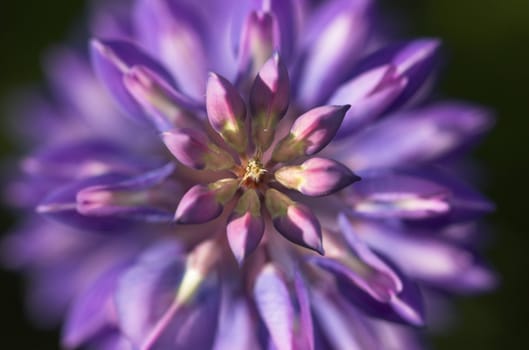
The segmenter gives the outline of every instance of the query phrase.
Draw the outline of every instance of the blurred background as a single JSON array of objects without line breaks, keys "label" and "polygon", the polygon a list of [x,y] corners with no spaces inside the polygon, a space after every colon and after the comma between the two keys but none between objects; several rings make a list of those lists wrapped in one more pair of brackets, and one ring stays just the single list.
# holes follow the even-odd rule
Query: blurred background
[{"label": "blurred background", "polygon": [[[443,39],[447,58],[440,88],[443,95],[477,102],[492,108],[497,114],[497,126],[475,152],[475,156],[487,173],[480,187],[482,191],[496,202],[499,210],[487,219],[495,232],[486,256],[502,277],[502,285],[496,292],[478,297],[461,298],[456,301],[457,319],[449,333],[434,336],[433,342],[436,349],[529,349],[529,87],[529,0],[386,0],[381,2],[386,11],[403,20],[400,24],[404,37],[421,36],[435,36]],[[68,38],[73,24],[82,17],[85,6],[84,1],[58,0],[49,1],[28,0],[24,1],[2,1],[0,7],[0,158],[13,156],[14,144],[6,138],[10,131],[6,128],[5,96],[15,88],[44,81],[41,66],[44,50]],[[23,278],[0,269],[0,317],[3,349],[58,349],[58,332],[37,329],[28,322],[24,314],[23,295]],[[12,214],[2,207],[0,227],[2,233],[8,231],[14,221]]]}]

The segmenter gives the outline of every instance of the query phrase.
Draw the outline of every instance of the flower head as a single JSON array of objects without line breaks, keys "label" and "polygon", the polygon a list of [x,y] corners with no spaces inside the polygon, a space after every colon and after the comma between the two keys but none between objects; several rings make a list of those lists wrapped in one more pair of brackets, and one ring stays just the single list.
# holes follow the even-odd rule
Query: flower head
[{"label": "flower head", "polygon": [[[69,51],[56,56],[50,69],[61,102],[52,118],[44,117],[40,132],[32,133],[37,151],[21,162],[25,175],[6,189],[14,203],[36,210],[39,216],[6,242],[10,265],[37,270],[37,291],[60,281],[61,291],[33,296],[40,318],[66,318],[62,342],[65,348],[88,346],[98,349],[348,349],[421,348],[417,328],[425,324],[423,300],[429,287],[467,294],[492,287],[494,276],[469,247],[475,242],[476,220],[493,208],[486,199],[454,178],[455,162],[492,124],[486,110],[460,102],[441,102],[425,107],[436,66],[439,41],[429,38],[395,44],[376,30],[371,0],[290,1],[132,0],[113,6],[103,6],[96,13],[95,38],[90,41],[91,62]],[[37,121],[49,105],[41,106],[29,116]],[[37,252],[27,242],[42,241]]]}]

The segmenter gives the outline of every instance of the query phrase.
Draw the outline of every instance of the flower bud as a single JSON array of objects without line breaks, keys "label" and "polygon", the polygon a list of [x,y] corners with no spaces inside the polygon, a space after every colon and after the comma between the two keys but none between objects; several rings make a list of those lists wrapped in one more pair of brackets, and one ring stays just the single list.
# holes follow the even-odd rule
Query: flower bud
[{"label": "flower bud", "polygon": [[338,191],[360,179],[359,177],[354,174],[345,166],[332,160],[321,158],[312,158],[297,166],[289,166],[278,169],[275,173],[275,179],[285,187],[296,190],[308,196],[323,196],[331,194]]},{"label": "flower bud", "polygon": [[260,198],[255,190],[249,189],[242,195],[229,220],[227,227],[227,236],[229,244],[239,264],[242,264],[245,257],[255,250],[259,243],[264,233],[264,221],[261,212]]},{"label": "flower bud", "polygon": [[318,220],[309,208],[299,203],[292,201],[289,197],[274,189],[268,189],[265,195],[265,204],[272,218],[273,224],[277,231],[281,233],[286,238],[292,242],[316,251],[323,255],[322,240],[322,236],[320,224]]},{"label": "flower bud", "polygon": [[247,139],[246,130],[244,122],[246,115],[246,110],[245,103],[235,87],[228,81],[224,78],[214,73],[211,73],[207,84],[206,105],[209,121],[213,128],[221,135],[224,140],[238,152],[242,152],[246,149],[247,143]]},{"label": "flower bud", "polygon": [[256,143],[264,150],[268,149],[273,140],[277,123],[284,116],[287,111],[289,103],[290,86],[288,72],[287,68],[277,54],[274,54],[265,64],[261,69],[252,86],[250,97],[250,106],[253,117],[252,122],[253,136]]},{"label": "flower bud", "polygon": [[272,157],[275,162],[286,162],[302,156],[315,154],[325,147],[334,137],[343,120],[345,114],[350,106],[347,105],[343,106],[324,106],[315,108],[300,116],[293,124],[289,134],[276,145]]},{"label": "flower bud", "polygon": [[201,224],[212,220],[216,218],[222,213],[224,205],[233,197],[238,188],[238,181],[235,179],[223,179],[209,185],[194,185],[189,191],[185,193],[177,207],[175,215],[175,222],[182,224]]},{"label": "flower bud", "polygon": [[174,129],[164,133],[162,135],[165,144],[171,153],[183,164],[189,167],[200,170],[224,170],[229,169],[235,164],[232,156],[227,152],[221,149],[210,141],[204,133],[194,129]]}]

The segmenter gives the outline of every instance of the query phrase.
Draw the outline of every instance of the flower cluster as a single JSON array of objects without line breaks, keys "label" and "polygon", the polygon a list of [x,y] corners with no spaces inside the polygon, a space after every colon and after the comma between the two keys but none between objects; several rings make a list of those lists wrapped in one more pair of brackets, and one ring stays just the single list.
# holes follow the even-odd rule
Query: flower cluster
[{"label": "flower cluster", "polygon": [[494,208],[490,202],[456,178],[463,155],[491,126],[491,117],[484,109],[461,102],[430,102],[440,43],[432,38],[393,44],[377,27],[372,0],[201,0],[130,0],[100,4],[94,13],[90,57],[66,48],[53,54],[47,66],[55,96],[53,100],[28,95],[24,113],[35,128],[20,131],[37,150],[21,162],[23,173],[6,188],[12,205],[28,208],[28,220],[4,242],[4,260],[12,267],[29,271],[32,283],[29,294],[30,308],[36,319],[49,324],[64,321],[62,344],[64,348],[123,349],[304,349],[422,349],[419,328],[425,324],[425,307],[436,292],[471,293],[492,288],[496,279],[474,251],[479,238],[477,220]]}]

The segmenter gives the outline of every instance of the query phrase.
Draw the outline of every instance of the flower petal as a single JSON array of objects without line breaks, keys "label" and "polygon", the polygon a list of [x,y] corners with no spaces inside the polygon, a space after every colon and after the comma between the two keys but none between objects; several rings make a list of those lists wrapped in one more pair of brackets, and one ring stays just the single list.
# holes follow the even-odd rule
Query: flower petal
[{"label": "flower petal", "polygon": [[216,218],[222,213],[224,205],[233,197],[238,188],[238,180],[234,179],[223,179],[209,185],[195,185],[184,194],[177,207],[175,215],[175,222],[182,224],[201,224],[212,220]]},{"label": "flower petal", "polygon": [[479,259],[474,253],[439,237],[428,230],[422,234],[406,227],[392,227],[369,222],[357,223],[356,229],[368,245],[383,253],[394,261],[408,275],[444,290],[461,293],[471,293],[490,289],[495,286],[496,280],[494,275]]},{"label": "flower petal", "polygon": [[433,75],[438,65],[438,57],[440,46],[440,41],[436,39],[430,39],[426,38],[398,44],[386,47],[365,58],[359,63],[357,71],[362,72],[381,66],[390,64],[396,68],[395,76],[405,78],[407,82],[406,86],[398,98],[389,109],[394,110],[409,102],[428,82]]},{"label": "flower petal", "polygon": [[321,227],[318,220],[308,207],[299,203],[292,201],[289,197],[274,189],[268,189],[265,195],[265,200],[266,206],[272,218],[274,227],[286,238],[292,242],[313,250],[323,255],[323,249],[321,239]]},{"label": "flower petal", "polygon": [[452,197],[451,190],[438,184],[419,177],[408,176],[403,174],[380,174],[379,176],[364,175],[363,180],[352,187],[348,199],[352,206],[352,210],[357,214],[373,218],[381,218],[424,219],[447,214],[451,209],[450,201]]},{"label": "flower petal", "polygon": [[145,67],[141,66],[134,66],[125,74],[123,80],[127,90],[141,106],[152,122],[159,131],[165,131],[176,126],[184,126],[188,124],[192,125],[196,121],[194,113],[199,112],[202,108],[200,104],[183,95],[174,89],[169,84],[159,77],[152,71]]},{"label": "flower petal", "polygon": [[334,151],[333,158],[342,162],[351,168],[358,169],[378,168],[400,166],[408,166],[419,163],[423,163],[445,157],[474,142],[490,128],[492,123],[489,113],[481,108],[460,103],[442,103],[436,105],[392,116],[365,130],[354,136]]},{"label": "flower petal", "polygon": [[277,162],[286,162],[305,155],[312,155],[320,151],[333,139],[343,120],[345,114],[351,106],[324,106],[315,108],[305,113],[296,119],[292,126],[289,134],[276,145],[271,159]]},{"label": "flower petal", "polygon": [[172,82],[171,76],[157,61],[131,42],[114,40],[115,41],[108,41],[92,40],[91,45],[91,51],[92,63],[97,75],[106,88],[119,104],[122,109],[131,117],[143,123],[148,122],[144,116],[143,110],[127,90],[123,81],[123,76],[129,71],[131,67],[140,65],[146,67],[154,72],[168,82]]},{"label": "flower petal", "polygon": [[322,258],[315,257],[310,259],[319,266],[331,272],[336,276],[339,289],[344,296],[358,307],[370,315],[392,321],[405,323],[416,326],[424,325],[424,317],[422,301],[418,287],[413,283],[409,281],[393,267],[372,251],[357,237],[346,217],[342,213],[339,218],[339,225],[355,256],[346,253],[334,257]]},{"label": "flower petal", "polygon": [[371,121],[381,116],[401,94],[407,84],[407,78],[397,75],[395,66],[389,65],[385,65],[367,71],[354,78],[340,87],[329,100],[329,104],[338,105],[348,104],[351,105],[337,134],[337,138],[345,137],[349,135]]},{"label": "flower petal", "polygon": [[266,62],[259,72],[253,84],[250,95],[250,106],[253,118],[252,125],[254,141],[260,146],[263,151],[267,149],[271,144],[274,138],[276,125],[287,111],[289,103],[290,86],[288,72],[287,68],[277,54],[276,54]]},{"label": "flower petal", "polygon": [[275,345],[278,350],[291,350],[294,339],[294,311],[292,306],[288,289],[281,274],[273,264],[269,264],[264,267],[258,275],[254,287],[254,297],[259,313],[265,324]]},{"label": "flower petal", "polygon": [[76,199],[77,193],[86,188],[109,183],[113,183],[126,180],[126,176],[115,174],[106,174],[68,183],[57,188],[46,196],[35,209],[38,213],[57,221],[68,225],[86,230],[112,232],[131,225],[133,221],[126,218],[85,216],[78,212]]},{"label": "flower petal", "polygon": [[141,41],[149,48],[152,54],[159,58],[171,71],[183,92],[197,99],[203,98],[205,90],[205,84],[207,77],[208,65],[205,47],[206,40],[203,21],[198,12],[194,7],[180,1],[160,0],[140,0],[135,3],[134,11],[136,27]]},{"label": "flower petal", "polygon": [[260,199],[255,190],[249,189],[243,194],[229,219],[226,229],[228,241],[231,249],[240,265],[241,265],[245,258],[256,249],[264,233],[265,223],[261,214]]},{"label": "flower petal", "polygon": [[346,0],[340,0],[327,2],[323,8],[318,11],[316,17],[311,22],[311,26],[307,31],[305,39],[305,49],[303,67],[299,75],[300,79],[297,92],[299,102],[306,108],[313,107],[325,101],[350,71],[358,58],[363,52],[370,29],[368,15],[371,1],[361,0],[354,1]]},{"label": "flower petal", "polygon": [[279,49],[279,30],[276,18],[274,14],[269,12],[251,11],[248,15],[242,28],[239,49],[239,68],[240,74],[246,76],[252,80],[259,70],[272,55],[275,52]]},{"label": "flower petal", "polygon": [[323,158],[313,157],[298,166],[288,166],[280,168],[274,174],[275,179],[284,186],[290,189],[294,189],[308,196],[323,196],[331,194],[340,190],[361,179],[354,174],[345,166],[337,162]]},{"label": "flower petal", "polygon": [[207,85],[206,104],[208,117],[209,121],[212,126],[223,138],[228,143],[236,150],[240,152],[246,150],[247,141],[246,130],[244,122],[246,115],[246,109],[244,101],[237,90],[231,83],[221,76],[211,73]]},{"label": "flower petal", "polygon": [[78,212],[83,215],[95,217],[113,217],[152,222],[171,222],[174,202],[174,198],[179,192],[179,186],[174,182],[166,179],[174,172],[174,164],[170,163],[164,167],[118,182],[86,187],[77,193],[76,198]]}]

